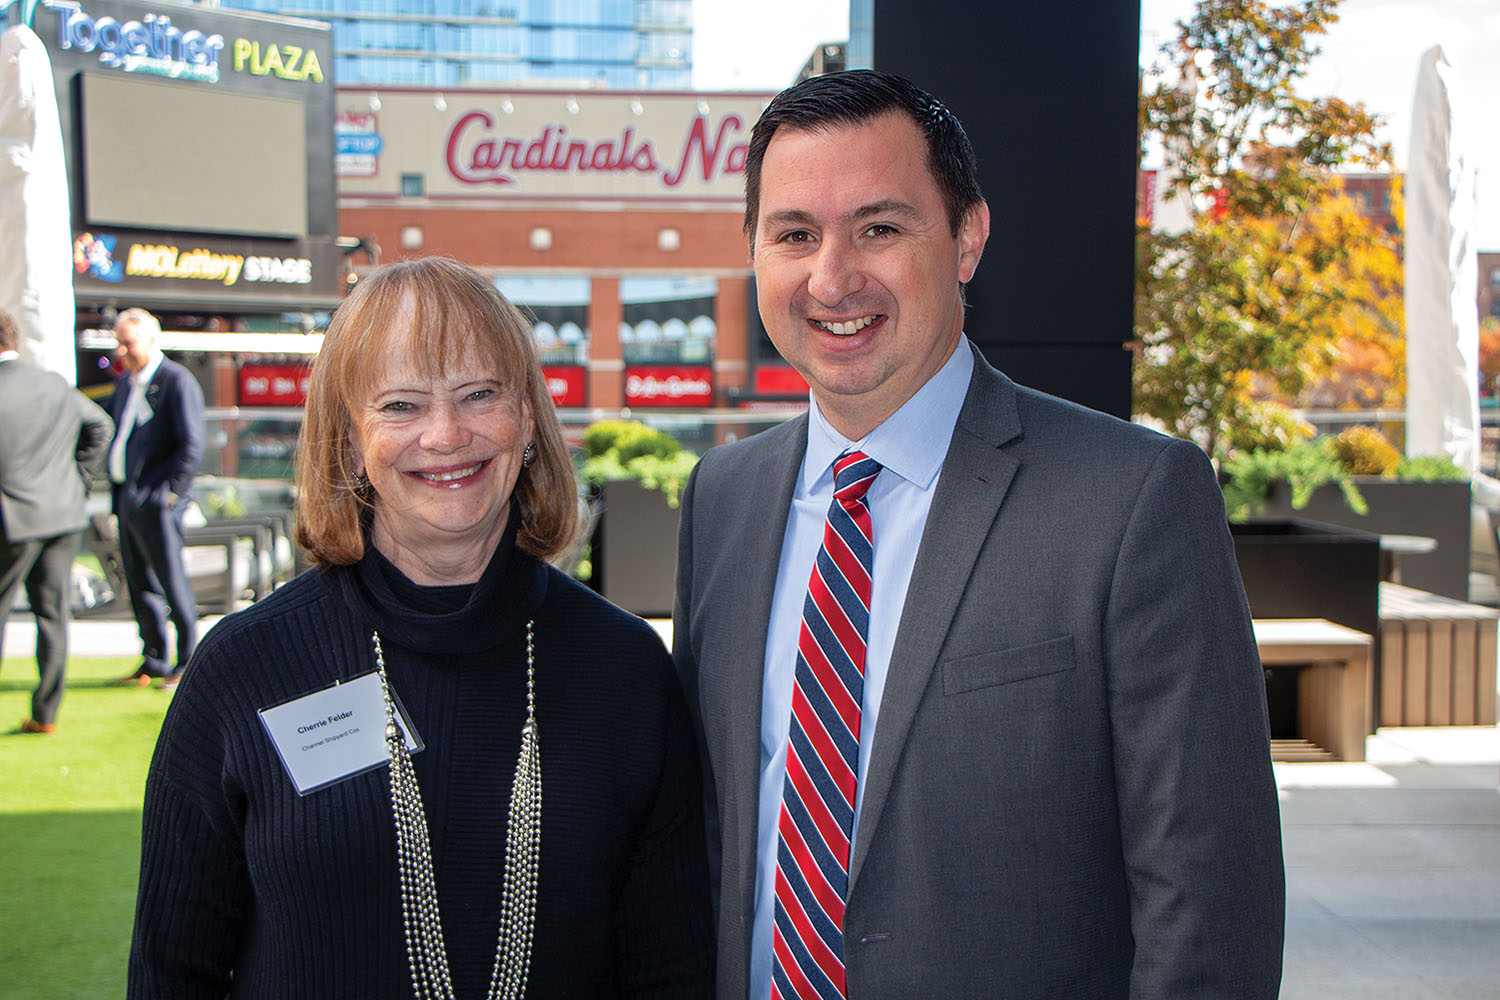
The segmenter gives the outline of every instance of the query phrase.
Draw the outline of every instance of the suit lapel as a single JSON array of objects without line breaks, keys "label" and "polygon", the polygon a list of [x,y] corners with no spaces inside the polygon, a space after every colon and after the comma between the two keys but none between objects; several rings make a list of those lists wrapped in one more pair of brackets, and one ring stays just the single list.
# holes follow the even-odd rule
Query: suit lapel
[{"label": "suit lapel", "polygon": [[892,654],[862,797],[860,818],[851,860],[851,886],[856,881],[887,800],[907,737],[978,553],[990,533],[1019,462],[999,447],[1021,433],[1013,383],[988,365],[975,348],[975,371],[953,435],[923,532]]},{"label": "suit lapel", "polygon": [[726,756],[730,771],[729,786],[739,791],[729,806],[733,811],[732,823],[744,834],[736,840],[742,847],[734,870],[745,874],[744,900],[753,901],[760,764],[764,666],[768,626],[790,505],[806,447],[808,419],[804,416],[781,429],[764,432],[781,435],[784,440],[761,450],[754,460],[747,462],[740,481],[749,485],[742,494],[739,523],[745,526],[744,545],[740,552],[741,570],[734,584],[731,600],[724,605],[743,609],[741,633],[735,644],[742,654],[724,665],[728,673],[720,679],[726,700],[724,717],[729,720],[730,734]]}]

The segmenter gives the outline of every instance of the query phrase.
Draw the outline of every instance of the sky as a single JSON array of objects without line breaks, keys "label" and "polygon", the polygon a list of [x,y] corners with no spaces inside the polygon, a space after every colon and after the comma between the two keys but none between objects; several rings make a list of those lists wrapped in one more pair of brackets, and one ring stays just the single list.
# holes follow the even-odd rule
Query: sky
[{"label": "sky", "polygon": [[[1493,123],[1500,114],[1500,5],[1496,0],[1346,0],[1339,9],[1340,19],[1320,42],[1323,51],[1311,67],[1302,92],[1310,96],[1331,95],[1362,104],[1387,120],[1381,137],[1393,145],[1398,169],[1406,168],[1413,95],[1422,54],[1433,45],[1441,45],[1461,84],[1455,97],[1464,103],[1470,127],[1469,153],[1478,165],[1478,210],[1477,241],[1479,249],[1500,251],[1500,130]],[[705,90],[777,90],[789,84],[817,44],[848,38],[848,0],[764,0],[752,5],[740,0],[694,0],[694,88]],[[1148,63],[1159,46],[1175,37],[1174,22],[1191,14],[1193,0],[1142,0],[1142,60]]]}]

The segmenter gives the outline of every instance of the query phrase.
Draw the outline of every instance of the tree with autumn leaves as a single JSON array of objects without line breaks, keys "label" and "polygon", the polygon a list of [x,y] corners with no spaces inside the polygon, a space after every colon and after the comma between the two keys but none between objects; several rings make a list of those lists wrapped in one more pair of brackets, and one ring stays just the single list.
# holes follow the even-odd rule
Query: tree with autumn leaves
[{"label": "tree with autumn leaves", "polygon": [[1358,104],[1299,95],[1297,87],[1318,50],[1314,43],[1337,19],[1338,0],[1306,0],[1283,7],[1260,0],[1200,0],[1143,85],[1140,106],[1141,152],[1161,158],[1162,197],[1176,204],[1180,224],[1170,230],[1143,220],[1138,229],[1135,323],[1135,409],[1219,457],[1241,444],[1264,440],[1275,402],[1294,403],[1311,388],[1346,383],[1344,403],[1386,405],[1403,391],[1401,269],[1396,237],[1369,223],[1344,193],[1339,170],[1389,168],[1391,151],[1375,134],[1380,121]]}]

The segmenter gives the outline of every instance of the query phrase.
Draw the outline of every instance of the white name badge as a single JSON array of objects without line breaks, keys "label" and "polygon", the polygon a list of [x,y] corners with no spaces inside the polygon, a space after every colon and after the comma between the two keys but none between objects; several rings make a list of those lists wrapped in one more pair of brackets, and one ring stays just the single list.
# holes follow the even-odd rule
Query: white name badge
[{"label": "white name badge", "polygon": [[[374,671],[356,678],[257,712],[300,796],[328,785],[387,763],[388,757],[384,700],[378,673]],[[395,693],[391,692],[396,721],[403,734],[409,751],[416,754],[424,747]]]}]

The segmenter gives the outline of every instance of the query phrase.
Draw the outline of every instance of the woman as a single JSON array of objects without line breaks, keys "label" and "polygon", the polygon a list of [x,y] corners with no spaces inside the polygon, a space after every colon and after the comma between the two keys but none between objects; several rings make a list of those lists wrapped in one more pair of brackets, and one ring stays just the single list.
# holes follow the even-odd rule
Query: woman
[{"label": "woman", "polygon": [[146,787],[142,871],[130,965],[129,996],[294,998],[709,996],[712,961],[699,773],[684,704],[667,655],[649,626],[611,606],[543,561],[565,548],[578,528],[574,472],[525,321],[483,277],[461,264],[430,258],[393,265],[365,278],[337,311],[313,368],[298,454],[298,540],[320,567],[217,625],[201,644],[166,716]]}]

